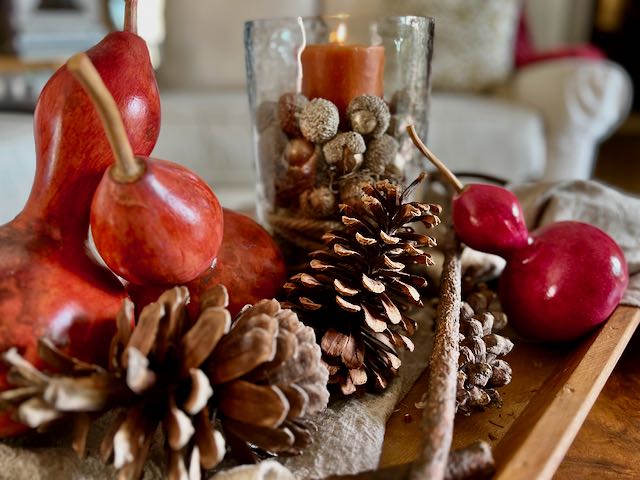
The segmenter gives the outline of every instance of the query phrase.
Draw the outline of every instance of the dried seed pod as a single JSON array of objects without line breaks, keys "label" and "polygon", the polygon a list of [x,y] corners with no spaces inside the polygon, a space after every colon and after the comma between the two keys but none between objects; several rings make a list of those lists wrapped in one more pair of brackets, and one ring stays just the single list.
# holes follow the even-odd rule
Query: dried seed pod
[{"label": "dried seed pod", "polygon": [[485,312],[474,315],[474,319],[480,323],[481,327],[481,331],[476,335],[481,336],[490,334],[493,330],[494,320],[494,315],[489,312]]},{"label": "dried seed pod", "polygon": [[493,330],[498,331],[499,331],[505,328],[508,322],[507,316],[504,312],[500,311],[492,310],[492,314],[494,318],[493,325]]},{"label": "dried seed pod", "polygon": [[465,321],[470,319],[474,316],[475,312],[474,311],[469,304],[465,301],[464,300],[461,304],[460,315],[460,320],[464,322]]},{"label": "dried seed pod", "polygon": [[471,350],[475,357],[476,361],[485,361],[487,351],[487,347],[483,341],[483,339],[478,337],[467,337],[461,342],[461,346],[466,346]]},{"label": "dried seed pod", "polygon": [[303,109],[299,117],[299,125],[302,135],[308,140],[314,143],[323,144],[335,136],[338,130],[339,122],[339,113],[337,107],[330,101],[320,98],[316,98],[307,104]]},{"label": "dried seed pod", "polygon": [[260,133],[264,131],[267,128],[275,124],[277,115],[277,103],[273,101],[265,101],[260,104],[256,110],[255,117],[257,131]]},{"label": "dried seed pod", "polygon": [[323,151],[326,162],[331,166],[335,167],[340,175],[348,174],[359,168],[363,161],[363,154],[367,148],[364,139],[359,133],[353,132],[346,132],[338,134],[331,140],[324,145]]},{"label": "dried seed pod", "polygon": [[297,208],[299,203],[299,198],[302,192],[313,188],[315,184],[320,154],[319,150],[314,146],[312,150],[306,147],[312,144],[303,145],[299,142],[309,143],[302,139],[294,139],[289,142],[288,156],[285,152],[285,160],[289,165],[285,173],[275,182],[276,204],[281,207],[290,208]]},{"label": "dried seed pod", "polygon": [[512,370],[509,364],[503,360],[497,358],[492,364],[492,372],[491,377],[489,380],[488,385],[492,387],[501,387],[511,382],[512,376]]},{"label": "dried seed pod", "polygon": [[485,334],[483,330],[483,324],[478,320],[474,318],[471,318],[464,322],[464,325],[461,324],[461,329],[465,336],[480,337]]},{"label": "dried seed pod", "polygon": [[463,368],[466,374],[469,382],[476,386],[480,387],[484,387],[492,376],[493,372],[492,366],[486,363],[469,363]]},{"label": "dried seed pod", "polygon": [[495,334],[491,334],[489,335],[485,335],[482,339],[486,347],[487,352],[496,355],[505,355],[509,353],[512,349],[513,345],[512,341],[505,337]]},{"label": "dried seed pod", "polygon": [[319,187],[312,190],[305,191],[301,194],[299,202],[302,213],[309,217],[316,218],[332,217],[336,212],[336,208],[337,206],[335,196],[331,189],[327,187]]},{"label": "dried seed pod", "polygon": [[381,137],[372,139],[367,146],[364,156],[363,168],[365,168],[376,174],[383,174],[388,164],[392,164],[398,151],[398,143],[394,138],[388,135],[382,135]]},{"label": "dried seed pod", "polygon": [[374,137],[379,137],[383,135],[389,126],[390,114],[389,109],[383,98],[372,95],[361,95],[353,99],[350,103],[347,109],[347,114],[353,130],[363,135],[370,135]]},{"label": "dried seed pod", "polygon": [[470,348],[465,346],[461,346],[460,348],[459,355],[459,367],[462,367],[466,364],[475,362],[475,357],[473,353]]},{"label": "dried seed pod", "polygon": [[474,386],[468,390],[468,395],[467,400],[465,404],[471,407],[483,407],[488,405],[491,403],[492,399],[490,395],[487,390]]},{"label": "dried seed pod", "polygon": [[281,130],[292,138],[299,137],[302,135],[300,130],[299,121],[300,112],[308,105],[309,101],[305,96],[299,93],[290,92],[282,95],[279,99],[277,106],[277,114]]},{"label": "dried seed pod", "polygon": [[314,144],[302,138],[295,138],[286,143],[284,150],[284,158],[287,165],[299,167],[305,164],[312,156],[315,152],[316,148]]}]

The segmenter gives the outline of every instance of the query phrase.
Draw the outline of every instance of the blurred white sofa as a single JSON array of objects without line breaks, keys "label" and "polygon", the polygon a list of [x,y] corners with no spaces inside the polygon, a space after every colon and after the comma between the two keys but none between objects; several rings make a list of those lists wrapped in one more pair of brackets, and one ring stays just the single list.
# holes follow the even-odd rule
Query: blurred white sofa
[{"label": "blurred white sofa", "polygon": [[[504,84],[487,93],[433,91],[432,95],[428,143],[433,150],[454,169],[492,174],[516,182],[539,179],[589,178],[598,145],[627,115],[632,93],[631,84],[625,71],[612,62],[566,59],[537,63],[516,71]],[[164,47],[164,58],[159,74],[163,103],[161,136],[153,156],[181,162],[195,170],[212,185],[225,205],[236,208],[253,202],[254,178],[249,111],[244,86],[244,57],[242,41],[242,24],[248,18],[317,14],[329,8],[333,2],[317,0],[244,0],[240,9],[238,3],[221,0],[192,0],[188,2],[167,2],[165,12],[167,36]],[[10,219],[19,211],[28,194],[34,169],[34,155],[30,116],[0,114],[0,224]],[[530,16],[537,36],[548,39],[540,29],[548,23],[542,7],[553,8],[562,2],[534,0],[535,9]],[[553,24],[555,41],[562,41],[557,19]]]}]

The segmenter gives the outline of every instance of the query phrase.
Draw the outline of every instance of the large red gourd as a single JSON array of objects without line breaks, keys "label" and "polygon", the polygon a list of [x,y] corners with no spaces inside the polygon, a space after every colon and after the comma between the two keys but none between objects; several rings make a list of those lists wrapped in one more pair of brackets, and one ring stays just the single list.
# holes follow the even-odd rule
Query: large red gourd
[{"label": "large red gourd", "polygon": [[[36,344],[38,337],[46,336],[68,349],[72,355],[91,361],[105,361],[109,338],[115,330],[113,320],[126,294],[121,284],[112,273],[98,265],[86,247],[91,199],[105,169],[113,163],[113,157],[99,117],[82,87],[63,66],[52,77],[42,91],[36,107],[34,125],[37,167],[31,194],[24,209],[14,220],[0,228],[0,352],[16,345],[29,362],[38,363]],[[156,142],[160,127],[160,104],[156,81],[145,42],[135,34],[135,0],[127,3],[125,31],[111,33],[87,52],[115,99],[134,152],[141,155],[150,154]],[[19,433],[25,429],[4,415],[0,419],[0,437]],[[0,389],[7,386],[4,367],[0,367]]]}]

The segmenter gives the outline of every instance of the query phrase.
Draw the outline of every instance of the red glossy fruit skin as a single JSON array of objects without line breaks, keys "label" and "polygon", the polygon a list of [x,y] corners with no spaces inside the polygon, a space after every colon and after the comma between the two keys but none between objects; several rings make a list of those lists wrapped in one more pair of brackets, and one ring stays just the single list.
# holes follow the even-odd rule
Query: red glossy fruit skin
[{"label": "red glossy fruit skin", "polygon": [[491,253],[506,257],[512,252],[527,245],[529,236],[521,206],[516,196],[510,191],[502,187],[485,184],[469,184],[458,194],[454,197],[452,205],[452,216],[454,228],[458,236],[467,246],[483,252]]},{"label": "red glossy fruit skin", "polygon": [[223,236],[223,222],[222,207],[209,186],[193,172],[178,164],[162,160],[138,157],[147,166],[142,177],[132,183],[121,183],[113,179],[110,171],[106,171],[95,193],[91,208],[91,229],[96,248],[110,269],[131,283],[142,285],[177,285],[191,281],[211,266],[219,251]]},{"label": "red glossy fruit skin", "polygon": [[[215,266],[186,285],[190,292],[191,298],[188,308],[189,314],[195,318],[200,312],[200,297],[203,292],[217,284],[224,284],[228,289],[230,300],[229,310],[233,317],[247,304],[254,304],[259,301],[276,297],[287,276],[284,260],[279,248],[270,235],[258,224],[250,218],[228,209],[223,209],[224,223],[224,232],[222,244]],[[143,307],[156,300],[168,286],[142,286],[131,284],[127,286],[128,292],[135,305],[138,314]]]},{"label": "red glossy fruit skin", "polygon": [[199,312],[200,294],[216,284],[222,284],[227,287],[230,299],[229,310],[234,317],[246,304],[254,304],[260,300],[275,298],[288,276],[282,253],[272,237],[260,225],[250,218],[228,209],[224,209],[224,237],[216,265],[211,269],[187,285],[191,294],[190,313],[195,315]]},{"label": "red glossy fruit skin", "polygon": [[618,304],[628,284],[628,269],[624,255],[619,246],[605,233],[594,226],[579,222],[568,221],[551,224],[532,233],[533,243],[511,254],[500,279],[499,296],[510,322],[522,335],[536,340],[558,342],[574,340],[586,334],[608,318]]},{"label": "red glossy fruit skin", "polygon": [[[36,343],[40,336],[52,337],[60,346],[68,345],[68,352],[85,360],[105,363],[108,340],[115,331],[113,319],[126,295],[123,287],[113,274],[96,264],[86,247],[91,199],[104,171],[114,160],[100,120],[84,90],[67,71],[66,67],[61,67],[48,82],[38,100],[34,122],[37,166],[33,187],[26,206],[16,219],[0,228],[0,353],[15,345],[30,362],[38,363]],[[160,105],[157,87],[146,44],[141,38],[126,32],[115,32],[87,52],[119,106],[134,152],[147,156],[154,147],[160,129]],[[0,416],[0,438],[24,432],[27,428],[12,421],[6,413]],[[0,389],[6,388],[6,366],[0,367]]]}]

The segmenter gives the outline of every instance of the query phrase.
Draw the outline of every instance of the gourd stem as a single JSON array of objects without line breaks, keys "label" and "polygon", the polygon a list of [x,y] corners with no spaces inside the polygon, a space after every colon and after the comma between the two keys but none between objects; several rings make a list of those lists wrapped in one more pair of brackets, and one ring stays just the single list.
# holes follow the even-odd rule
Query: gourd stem
[{"label": "gourd stem", "polygon": [[138,0],[126,0],[125,12],[124,25],[124,31],[132,33],[137,35],[137,8]]},{"label": "gourd stem", "polygon": [[441,173],[458,193],[462,191],[464,187],[463,183],[452,172],[437,156],[430,151],[418,136],[414,126],[410,124],[407,128],[408,133],[414,144],[421,152]]},{"label": "gourd stem", "polygon": [[144,171],[144,167],[135,157],[120,114],[116,102],[104,83],[100,75],[89,58],[85,53],[79,53],[70,58],[67,63],[67,68],[81,84],[93,102],[95,107],[99,114],[116,160],[114,168],[112,172],[114,179],[122,183],[131,183],[138,179]]}]

